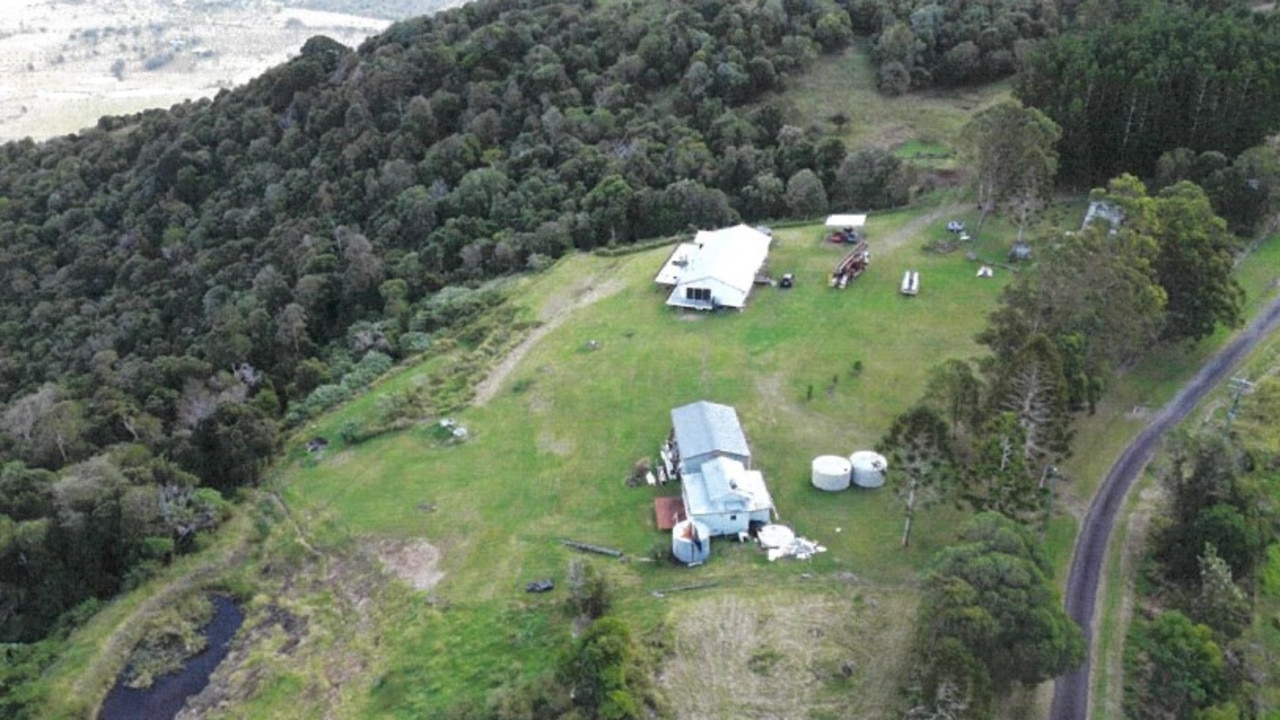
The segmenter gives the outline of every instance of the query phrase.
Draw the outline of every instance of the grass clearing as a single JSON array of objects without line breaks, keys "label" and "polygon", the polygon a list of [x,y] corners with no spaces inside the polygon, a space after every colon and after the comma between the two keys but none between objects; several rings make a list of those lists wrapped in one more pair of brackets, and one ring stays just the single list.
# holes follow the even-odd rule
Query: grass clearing
[{"label": "grass clearing", "polygon": [[905,675],[916,607],[915,593],[858,587],[806,589],[803,582],[784,589],[767,589],[756,595],[728,595],[671,604],[674,648],[659,680],[667,698],[678,711],[675,718],[692,720],[715,717],[765,717],[788,718],[854,717],[865,718],[888,717],[895,715],[900,679]]},{"label": "grass clearing", "polygon": [[[717,589],[678,600],[679,606],[754,596],[760,586],[789,592],[796,600],[809,591],[851,597],[850,578],[912,606],[916,572],[935,550],[951,541],[962,514],[943,506],[922,512],[911,549],[898,548],[902,514],[890,491],[824,494],[809,483],[812,457],[872,447],[896,414],[915,401],[928,369],[944,356],[973,356],[981,350],[972,339],[1003,283],[977,279],[962,254],[932,255],[920,249],[929,238],[945,233],[943,216],[917,230],[918,211],[873,216],[867,229],[874,255],[872,269],[842,292],[827,287],[827,275],[846,249],[826,243],[820,226],[778,229],[770,261],[772,274],[795,273],[793,289],[758,288],[744,313],[673,313],[650,278],[670,250],[665,247],[610,259],[586,254],[564,259],[553,271],[520,281],[516,291],[524,317],[549,317],[600,282],[621,283],[621,289],[575,310],[572,321],[557,326],[526,350],[488,402],[453,416],[471,435],[465,444],[442,445],[429,424],[348,447],[337,441],[319,463],[295,450],[282,478],[288,503],[307,526],[321,523],[333,536],[423,538],[441,551],[442,580],[431,593],[434,606],[414,608],[398,620],[399,632],[382,646],[388,668],[370,697],[369,714],[400,716],[477,700],[516,674],[550,672],[551,652],[568,632],[556,601],[523,594],[523,583],[538,577],[562,578],[572,552],[557,543],[562,536],[617,547],[636,559],[669,546],[670,537],[655,530],[651,501],[678,488],[627,488],[622,481],[636,459],[651,456],[669,429],[671,407],[704,398],[735,405],[783,520],[831,549],[808,563],[769,563],[751,547],[716,540],[709,564],[692,572],[660,563],[603,563],[618,590],[620,611],[641,630],[669,619],[672,602],[654,600],[652,591],[706,579],[717,580]],[[378,387],[373,394],[448,371],[448,360],[433,358]],[[365,398],[306,431],[326,433],[375,406]],[[914,299],[898,295],[898,281],[906,268],[920,271],[923,291]],[[868,647],[905,646],[870,623]],[[865,702],[893,703],[896,676]],[[804,594],[788,590],[808,574]]]},{"label": "grass clearing", "polygon": [[[891,715],[903,677],[919,567],[952,539],[965,514],[943,506],[922,511],[911,549],[898,548],[902,511],[889,491],[822,493],[809,484],[811,457],[872,446],[892,419],[916,399],[928,368],[945,357],[978,355],[973,339],[1008,273],[980,281],[962,251],[936,255],[921,250],[956,215],[973,225],[977,217],[946,201],[871,218],[867,231],[874,257],[870,271],[841,292],[826,287],[826,277],[844,249],[824,242],[820,226],[781,228],[769,263],[773,274],[796,273],[794,289],[758,288],[745,313],[674,314],[650,280],[667,251],[662,248],[616,257],[572,255],[548,272],[510,283],[519,306],[499,343],[442,351],[378,383],[372,391],[299,431],[272,481],[287,503],[239,516],[240,532],[267,535],[249,562],[207,577],[246,598],[246,633],[214,682],[220,689],[203,707],[231,697],[238,711],[254,717],[299,717],[331,712],[344,717],[419,717],[478,702],[516,677],[549,674],[572,629],[560,589],[548,595],[526,595],[523,583],[544,576],[561,581],[573,553],[556,542],[564,536],[619,547],[632,561],[594,560],[616,587],[615,607],[639,635],[686,621],[680,646],[662,664],[682,662],[723,678],[693,694],[686,673],[662,676],[663,691],[685,718],[716,707],[740,714],[845,718]],[[644,560],[671,540],[654,529],[651,500],[676,488],[626,488],[622,480],[638,457],[650,456],[669,428],[670,407],[703,398],[735,405],[784,521],[831,549],[808,562],[768,562],[752,547],[717,539],[708,565],[692,570]],[[1132,370],[1118,381],[1096,416],[1082,419],[1081,439],[1060,504],[1043,537],[1060,577],[1065,575],[1078,517],[1105,466],[1142,423],[1130,406],[1157,407],[1181,380],[1177,365],[1208,352],[1196,349]],[[453,415],[472,434],[465,444],[444,444],[430,423],[349,445],[338,436],[341,426],[377,412],[378,398],[417,383],[445,387],[545,327],[483,404]],[[61,718],[84,714],[84,698],[105,691],[113,674],[101,646],[153,590],[118,600],[78,636],[50,679]],[[380,571],[378,548],[422,541],[438,553],[439,584],[417,593]],[[1253,299],[1276,265],[1275,242],[1241,267]],[[978,242],[995,254],[1016,230],[999,219],[987,224]],[[896,289],[905,269],[921,272],[921,295],[906,299]],[[308,455],[300,446],[315,433],[332,438],[324,458]],[[716,582],[715,587],[659,599],[652,593],[694,582]],[[620,284],[616,292],[583,303],[584,294],[604,284]],[[103,687],[91,690],[81,679],[91,664]],[[758,628],[755,646],[741,640],[749,622]],[[704,645],[733,651],[716,661]],[[780,624],[810,638],[802,647]]]},{"label": "grass clearing", "polygon": [[794,99],[799,124],[805,125],[813,123],[829,128],[833,116],[842,115],[850,121],[837,131],[848,147],[878,146],[887,149],[902,147],[929,147],[931,151],[954,150],[955,138],[972,113],[1009,95],[1011,85],[1008,81],[986,85],[953,89],[930,89],[896,97],[882,96],[876,89],[876,72],[871,60],[869,39],[862,38],[841,52],[820,57],[802,77],[796,79],[787,96]]}]

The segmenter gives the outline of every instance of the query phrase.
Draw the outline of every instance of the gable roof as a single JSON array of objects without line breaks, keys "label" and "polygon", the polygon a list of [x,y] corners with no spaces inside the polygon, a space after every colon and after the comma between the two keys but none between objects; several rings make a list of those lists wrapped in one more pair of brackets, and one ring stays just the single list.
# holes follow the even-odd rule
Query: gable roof
[{"label": "gable roof", "polygon": [[717,304],[740,307],[753,286],[756,273],[767,258],[771,239],[769,235],[744,224],[713,231],[698,231],[694,243],[700,249],[690,255],[685,266],[667,303],[673,305],[685,305],[683,287],[694,283],[714,281],[734,291],[722,297],[715,298]]},{"label": "gable roof", "polygon": [[671,414],[676,443],[683,458],[690,458],[718,451],[729,454],[749,458],[750,454],[735,408],[706,401],[698,401],[672,410]]},{"label": "gable roof", "polygon": [[760,472],[746,470],[742,463],[737,460],[725,457],[719,457],[703,465],[700,472],[687,475],[684,479],[682,492],[685,499],[687,512],[694,517],[715,513],[753,512],[773,509],[773,502]]}]

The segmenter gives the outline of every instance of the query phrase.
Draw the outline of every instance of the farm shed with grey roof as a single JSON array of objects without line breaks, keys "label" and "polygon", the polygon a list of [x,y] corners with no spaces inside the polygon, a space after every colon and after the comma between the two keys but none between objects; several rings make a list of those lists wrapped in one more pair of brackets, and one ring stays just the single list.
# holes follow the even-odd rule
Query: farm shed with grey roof
[{"label": "farm shed with grey roof", "polygon": [[728,457],[737,460],[746,467],[750,467],[750,452],[735,409],[729,406],[705,401],[700,401],[672,409],[672,438],[679,454],[679,470],[681,474],[699,471],[703,464],[717,457]]}]

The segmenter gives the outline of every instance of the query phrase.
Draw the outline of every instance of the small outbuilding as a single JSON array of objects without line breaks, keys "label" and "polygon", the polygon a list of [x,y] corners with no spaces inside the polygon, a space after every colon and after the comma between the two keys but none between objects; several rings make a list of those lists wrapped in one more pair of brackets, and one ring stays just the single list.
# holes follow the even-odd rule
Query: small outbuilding
[{"label": "small outbuilding", "polygon": [[1116,204],[1104,201],[1090,201],[1081,227],[1082,231],[1087,228],[1096,220],[1101,220],[1107,223],[1109,227],[1109,233],[1113,234],[1117,232],[1125,219],[1123,208]]},{"label": "small outbuilding", "polygon": [[834,214],[828,216],[824,225],[829,228],[848,228],[856,231],[861,229],[866,226],[867,214]]}]

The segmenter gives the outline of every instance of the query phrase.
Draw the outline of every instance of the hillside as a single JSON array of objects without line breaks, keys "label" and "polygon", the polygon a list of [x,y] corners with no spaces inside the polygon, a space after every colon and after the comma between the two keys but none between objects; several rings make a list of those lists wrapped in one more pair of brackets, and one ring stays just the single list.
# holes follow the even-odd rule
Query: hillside
[{"label": "hillside", "polygon": [[[786,104],[764,102],[821,54],[847,45],[850,34],[816,29],[835,6],[817,5],[783,16],[745,4],[702,13],[660,5],[530,4],[527,8],[485,3],[397,24],[354,50],[324,35],[310,38],[296,57],[240,87],[163,111],[104,117],[91,129],[38,144],[26,139],[0,147],[0,234],[5,289],[0,317],[0,394],[5,400],[0,447],[10,460],[11,501],[4,508],[27,545],[6,544],[3,638],[29,640],[45,635],[59,615],[86,599],[109,597],[198,545],[198,534],[218,524],[225,497],[258,481],[280,435],[432,343],[431,335],[498,300],[496,294],[471,290],[485,279],[547,266],[566,252],[733,221],[820,210],[847,154],[841,141],[790,124]],[[86,485],[70,515],[57,488],[72,479]],[[715,21],[748,24],[754,33],[711,34]],[[74,513],[124,518],[120,524],[79,524]],[[839,203],[880,187],[834,188]],[[408,406],[405,417],[429,416],[435,408]],[[127,486],[137,503],[117,502]]]},{"label": "hillside", "polygon": [[[937,607],[939,581],[918,575],[977,510],[1005,513],[997,528],[1027,552],[1010,562],[1035,576],[1037,609],[1057,633],[1052,560],[1061,566],[1093,481],[1088,473],[1124,435],[1092,436],[1073,460],[1070,436],[1099,407],[1128,429],[1103,394],[1115,383],[1140,405],[1168,390],[1218,328],[1238,321],[1246,300],[1231,271],[1241,246],[1214,211],[1251,230],[1274,215],[1280,180],[1274,145],[1171,155],[1151,188],[1123,177],[1104,194],[1134,218],[1115,243],[1099,228],[1078,233],[1083,201],[1049,202],[1057,153],[998,127],[999,118],[1027,118],[1056,138],[1054,120],[1007,97],[1008,84],[934,90],[878,102],[886,65],[883,44],[854,37],[858,9],[829,2],[564,2],[485,0],[440,14],[395,23],[354,47],[322,34],[249,82],[168,109],[104,116],[82,133],[0,146],[0,637],[9,661],[0,679],[0,715],[54,717],[91,715],[119,673],[148,675],[181,655],[208,591],[234,595],[248,616],[229,659],[190,711],[197,715],[484,718],[670,715],[877,716],[942,701],[958,667],[980,714],[1033,715],[1036,686],[1080,657],[1069,633],[1038,638],[1059,653],[1009,668],[1010,629],[979,658],[931,654],[913,617],[916,607]],[[808,564],[770,563],[750,546],[719,543],[699,583],[666,562],[669,539],[653,529],[652,490],[621,483],[664,435],[670,407],[700,398],[737,405],[785,519],[828,548]],[[671,314],[649,281],[673,241],[736,222],[776,226],[771,273],[795,272],[796,288],[760,287],[744,314]],[[905,510],[894,491],[826,496],[807,483],[811,457],[884,444],[911,470],[903,497],[914,498],[920,477],[950,484]],[[812,219],[845,209],[872,210],[873,271],[842,293],[825,285],[840,252]],[[1020,143],[1017,166],[1044,170],[1031,180],[959,160]],[[586,563],[556,542],[565,536],[621,547],[628,563]],[[1038,20],[1021,52],[1070,53]],[[1010,268],[1008,246],[1027,230],[1036,262]],[[964,182],[1015,184],[973,206]],[[991,45],[981,72],[1014,68],[1003,45]],[[896,281],[908,269],[925,279],[918,298],[899,295]],[[1228,26],[1245,38],[1273,31],[1236,13]],[[555,578],[555,595],[525,595],[525,582]],[[974,229],[974,244],[945,229],[955,219]],[[911,545],[900,549],[904,511],[916,524]],[[994,132],[960,131],[977,112]],[[976,276],[977,259],[999,268],[993,280]],[[932,448],[921,463],[911,445],[929,436]]]}]

